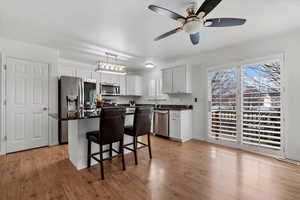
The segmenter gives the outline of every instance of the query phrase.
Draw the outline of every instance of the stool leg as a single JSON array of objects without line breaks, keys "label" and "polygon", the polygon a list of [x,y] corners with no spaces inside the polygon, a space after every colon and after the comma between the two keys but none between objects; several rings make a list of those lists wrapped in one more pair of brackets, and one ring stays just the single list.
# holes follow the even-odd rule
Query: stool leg
[{"label": "stool leg", "polygon": [[151,136],[150,138],[150,133],[148,133],[148,145],[149,155],[150,159],[152,159],[152,155],[151,146],[151,138],[150,140]]},{"label": "stool leg", "polygon": [[88,145],[87,160],[87,165],[89,169],[91,165],[91,142],[92,141],[88,140]]},{"label": "stool leg", "polygon": [[100,165],[101,175],[101,179],[104,180],[104,175],[103,160],[103,148],[101,147],[103,147],[100,143],[99,148],[100,146]]},{"label": "stool leg", "polygon": [[121,140],[119,146],[120,144],[119,152],[121,153],[122,157],[122,164],[123,170],[126,170],[125,163],[124,152],[123,143],[123,139]]},{"label": "stool leg", "polygon": [[109,151],[110,161],[112,161],[112,144],[109,145],[110,150]]},{"label": "stool leg", "polygon": [[138,158],[137,153],[137,138],[138,140],[137,136],[134,136],[133,142],[134,146],[134,150],[135,164],[138,165],[138,159],[137,156]]}]

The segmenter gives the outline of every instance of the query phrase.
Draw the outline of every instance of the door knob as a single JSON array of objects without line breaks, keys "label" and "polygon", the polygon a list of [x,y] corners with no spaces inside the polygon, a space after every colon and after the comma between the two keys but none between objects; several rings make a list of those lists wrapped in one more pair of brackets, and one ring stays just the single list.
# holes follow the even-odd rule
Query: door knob
[{"label": "door knob", "polygon": [[46,110],[49,108],[45,107],[43,109],[44,111],[48,111]]}]

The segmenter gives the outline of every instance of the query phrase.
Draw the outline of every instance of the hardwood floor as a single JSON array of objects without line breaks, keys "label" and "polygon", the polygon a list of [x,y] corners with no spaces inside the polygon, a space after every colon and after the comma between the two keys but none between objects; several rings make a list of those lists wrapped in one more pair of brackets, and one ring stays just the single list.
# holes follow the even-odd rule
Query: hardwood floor
[{"label": "hardwood floor", "polygon": [[153,159],[149,161],[147,148],[139,151],[139,165],[135,166],[132,152],[125,156],[127,171],[122,171],[121,159],[115,159],[112,163],[108,162],[104,163],[106,179],[101,182],[100,177],[99,165],[78,172],[68,160],[66,145],[38,149],[1,156],[0,161],[0,200],[34,199],[41,200],[60,200],[64,199],[73,200],[107,199],[114,200],[170,199],[223,200],[239,199],[246,200],[266,199],[271,200],[293,200],[300,199],[300,168],[295,165],[284,163],[268,157],[193,140],[182,144],[155,137],[152,137]]}]

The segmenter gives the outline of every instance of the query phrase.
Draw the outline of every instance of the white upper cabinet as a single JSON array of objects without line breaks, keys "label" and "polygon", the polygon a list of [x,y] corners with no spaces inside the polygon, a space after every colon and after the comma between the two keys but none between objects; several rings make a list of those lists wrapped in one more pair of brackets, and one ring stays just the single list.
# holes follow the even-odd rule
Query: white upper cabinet
[{"label": "white upper cabinet", "polygon": [[[77,63],[72,63],[62,61],[58,69],[58,76],[69,76],[82,78],[84,80],[93,80],[97,81],[97,83],[102,83],[119,84],[120,86],[120,95],[125,96],[141,96],[144,94],[144,90],[143,86],[147,85],[146,84],[142,82],[142,77],[138,75],[132,75],[134,74],[126,75],[122,75],[114,74],[99,72],[95,72],[95,68],[91,66],[83,66]],[[157,85],[153,85],[155,91],[156,89]],[[157,91],[154,92],[157,93]]]},{"label": "white upper cabinet", "polygon": [[165,93],[169,94],[192,93],[191,84],[191,67],[187,65],[183,65],[176,67],[162,70],[162,92]]},{"label": "white upper cabinet", "polygon": [[173,70],[171,69],[166,69],[168,70],[163,70],[162,73],[162,92],[165,93],[172,93],[173,89],[173,77],[172,79]]},{"label": "white upper cabinet", "polygon": [[96,82],[101,82],[101,73],[97,72],[92,72],[92,79],[98,81]]},{"label": "white upper cabinet", "polygon": [[113,81],[111,78],[111,74],[103,73],[101,73],[101,82],[104,83],[112,83]]},{"label": "white upper cabinet", "polygon": [[160,79],[153,79],[148,82],[147,93],[148,91],[146,98],[149,100],[165,100],[167,99],[167,95],[166,95],[162,93],[162,83],[161,85],[162,80]]},{"label": "white upper cabinet", "polygon": [[59,77],[62,76],[71,76],[76,77],[76,68],[72,67],[68,67],[67,65],[67,67],[63,66],[60,66],[58,70],[58,73]]},{"label": "white upper cabinet", "polygon": [[177,67],[173,69],[173,93],[188,93],[186,87],[187,82],[186,77],[186,68],[184,67]]},{"label": "white upper cabinet", "polygon": [[105,83],[116,84],[120,84],[120,75],[105,73],[101,73],[101,82]]},{"label": "white upper cabinet", "polygon": [[125,94],[126,96],[126,76],[122,75],[121,77],[120,75],[120,95],[124,96]]},{"label": "white upper cabinet", "polygon": [[157,96],[156,85],[156,80],[154,79],[152,80],[150,80],[148,84],[148,97],[153,97],[153,98]]},{"label": "white upper cabinet", "polygon": [[92,79],[92,71],[90,69],[86,69],[82,68],[83,69],[77,69],[77,77],[84,79],[82,80]]},{"label": "white upper cabinet", "polygon": [[127,75],[126,78],[126,95],[131,96],[141,96],[143,95],[142,78],[140,76],[136,75]]}]

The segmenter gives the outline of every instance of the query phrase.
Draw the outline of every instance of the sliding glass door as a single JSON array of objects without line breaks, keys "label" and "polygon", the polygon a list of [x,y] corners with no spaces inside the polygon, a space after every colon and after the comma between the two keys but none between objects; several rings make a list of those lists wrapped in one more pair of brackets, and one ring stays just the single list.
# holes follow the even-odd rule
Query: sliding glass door
[{"label": "sliding glass door", "polygon": [[227,70],[214,71],[209,73],[209,89],[210,93],[209,98],[210,105],[209,120],[209,137],[217,141],[217,140],[225,142],[236,142],[237,140],[237,93],[237,69],[225,69]]},{"label": "sliding glass door", "polygon": [[208,72],[208,77],[209,125],[209,140],[212,142],[237,147],[248,150],[281,155],[283,149],[282,100],[281,67],[282,63],[281,59],[273,59],[259,62],[252,64],[245,64],[232,68],[213,70]]}]

